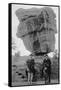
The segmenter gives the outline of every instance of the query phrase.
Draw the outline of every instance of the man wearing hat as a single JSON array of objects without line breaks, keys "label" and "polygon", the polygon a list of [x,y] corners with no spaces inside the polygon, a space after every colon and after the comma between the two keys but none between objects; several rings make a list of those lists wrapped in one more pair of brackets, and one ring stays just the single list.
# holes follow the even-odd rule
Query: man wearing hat
[{"label": "man wearing hat", "polygon": [[33,55],[31,53],[30,57],[31,57],[29,60],[28,59],[26,63],[27,65],[28,77],[28,83],[29,81],[31,85],[35,72],[34,64],[35,66],[35,64]]},{"label": "man wearing hat", "polygon": [[51,81],[50,82],[51,78],[50,80],[51,76],[51,61],[49,57],[47,56],[49,55],[44,55],[43,67],[42,72],[43,70],[43,74],[45,74],[44,77],[45,75],[45,80],[49,79],[48,80],[49,84]]}]

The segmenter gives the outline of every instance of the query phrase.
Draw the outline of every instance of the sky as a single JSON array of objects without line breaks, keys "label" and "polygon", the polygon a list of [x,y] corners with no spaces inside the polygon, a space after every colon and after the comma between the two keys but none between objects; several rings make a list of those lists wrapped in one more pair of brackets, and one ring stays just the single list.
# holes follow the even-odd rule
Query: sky
[{"label": "sky", "polygon": [[[18,38],[16,35],[17,29],[19,28],[17,28],[19,24],[19,21],[15,13],[17,9],[18,11],[19,8],[28,9],[34,7],[41,8],[45,6],[37,6],[23,5],[19,5],[13,4],[12,7],[12,37],[15,38],[17,47],[18,47],[16,51],[16,52],[19,51],[20,51],[20,55],[23,56],[27,56],[31,54],[31,52],[30,52],[26,49],[22,40],[23,39]],[[58,49],[58,7],[51,7],[54,11],[56,15],[56,20],[57,24],[56,22],[57,26],[57,33],[55,35],[55,49],[59,50]],[[12,53],[15,54],[14,50]],[[51,53],[51,55],[52,55],[52,54]]]}]

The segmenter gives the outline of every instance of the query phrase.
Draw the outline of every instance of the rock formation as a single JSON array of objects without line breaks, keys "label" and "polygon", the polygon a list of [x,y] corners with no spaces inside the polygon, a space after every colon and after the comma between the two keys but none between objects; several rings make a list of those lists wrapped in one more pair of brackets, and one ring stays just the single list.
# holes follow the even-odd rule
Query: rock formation
[{"label": "rock formation", "polygon": [[34,54],[35,55],[39,55],[39,54],[41,55],[45,53],[48,53],[54,51],[55,45],[55,33],[57,32],[56,25],[56,18],[55,20],[56,16],[54,12],[51,8],[47,7],[43,7],[45,8],[38,8],[40,9],[35,8],[27,9],[21,9],[23,8],[18,9],[15,13],[16,13],[16,17],[17,16],[20,23],[19,22],[17,33],[16,32],[17,37],[22,39],[27,50],[28,50]]}]

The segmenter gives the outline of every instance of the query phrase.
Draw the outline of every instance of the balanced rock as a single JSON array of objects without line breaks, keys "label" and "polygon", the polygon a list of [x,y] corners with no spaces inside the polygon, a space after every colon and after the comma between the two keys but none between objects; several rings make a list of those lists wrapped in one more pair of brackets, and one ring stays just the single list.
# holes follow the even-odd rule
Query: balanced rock
[{"label": "balanced rock", "polygon": [[38,53],[42,54],[43,53],[48,53],[54,51],[55,45],[55,33],[57,32],[56,25],[56,16],[54,12],[51,8],[47,7],[43,7],[45,8],[38,8],[40,9],[35,8],[27,9],[23,9],[21,8],[16,11],[16,15],[18,18],[19,22],[20,22],[18,26],[18,30],[16,36],[17,34],[17,37],[22,39],[27,50],[28,50],[34,54],[36,55]]}]

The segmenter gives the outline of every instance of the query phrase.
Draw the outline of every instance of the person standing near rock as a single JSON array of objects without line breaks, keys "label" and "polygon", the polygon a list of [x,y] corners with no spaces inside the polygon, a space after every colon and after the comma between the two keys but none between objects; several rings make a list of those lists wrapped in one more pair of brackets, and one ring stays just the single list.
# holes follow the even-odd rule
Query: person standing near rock
[{"label": "person standing near rock", "polygon": [[48,78],[48,83],[52,82],[51,81],[51,61],[49,57],[48,56],[48,55],[43,56],[45,57],[43,63],[43,70],[42,68],[43,75],[45,78],[45,83]]},{"label": "person standing near rock", "polygon": [[32,55],[30,60],[27,60],[26,65],[27,63],[27,67],[28,77],[28,83],[29,81],[31,85],[33,78],[33,77],[35,73],[35,68],[34,67],[35,63],[33,57],[32,59]]}]

